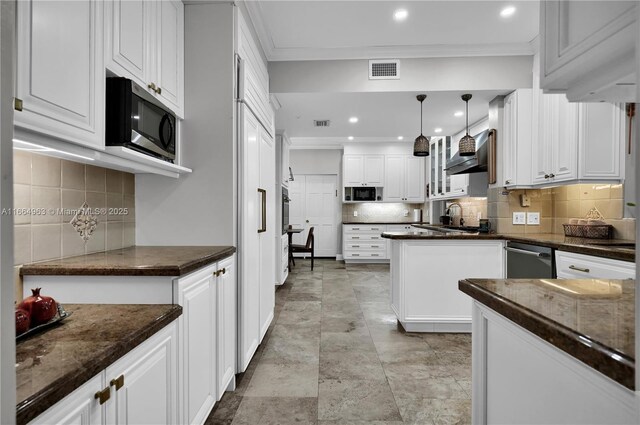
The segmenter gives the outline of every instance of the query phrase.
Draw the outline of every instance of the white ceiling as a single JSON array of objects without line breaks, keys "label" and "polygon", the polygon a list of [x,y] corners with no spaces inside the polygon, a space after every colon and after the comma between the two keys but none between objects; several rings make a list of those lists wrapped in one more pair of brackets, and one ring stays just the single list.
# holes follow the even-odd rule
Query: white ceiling
[{"label": "white ceiling", "polygon": [[[398,136],[403,136],[405,141],[413,141],[420,133],[420,105],[416,98],[417,93],[397,92],[369,92],[367,93],[316,93],[304,94],[296,93],[278,94],[277,98],[282,106],[276,113],[276,128],[285,130],[295,144],[336,145],[353,142],[395,142]],[[429,92],[423,106],[423,132],[425,136],[437,135],[433,130],[437,127],[444,129],[439,135],[454,135],[465,127],[465,116],[455,117],[453,112],[464,111],[465,106],[460,97],[462,92]],[[498,95],[507,94],[503,91],[472,91],[473,97],[469,103],[469,123],[471,124],[487,116],[489,101]],[[315,128],[312,120],[326,120],[332,120],[329,128]],[[358,123],[353,124],[349,122],[349,117],[359,117]],[[348,136],[354,136],[354,141],[348,141]]]},{"label": "white ceiling", "polygon": [[[268,60],[343,59],[405,57],[429,57],[487,55],[532,54],[530,42],[538,35],[539,1],[489,1],[485,0],[467,1],[389,1],[317,1],[305,0],[283,1],[262,1],[246,1],[248,11]],[[500,17],[500,12],[506,5],[516,5],[516,13],[507,19]],[[402,22],[396,22],[393,18],[394,11],[401,8],[408,10],[408,18]]]}]

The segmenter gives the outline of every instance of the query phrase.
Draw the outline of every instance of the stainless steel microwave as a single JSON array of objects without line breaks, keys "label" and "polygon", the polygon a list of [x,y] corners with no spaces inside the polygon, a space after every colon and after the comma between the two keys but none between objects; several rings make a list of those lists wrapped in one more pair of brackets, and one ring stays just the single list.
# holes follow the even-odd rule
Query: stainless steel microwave
[{"label": "stainless steel microwave", "polygon": [[106,78],[106,118],[105,145],[110,146],[123,146],[171,162],[175,161],[176,125],[176,119],[175,115],[144,89],[129,79],[117,77]]}]

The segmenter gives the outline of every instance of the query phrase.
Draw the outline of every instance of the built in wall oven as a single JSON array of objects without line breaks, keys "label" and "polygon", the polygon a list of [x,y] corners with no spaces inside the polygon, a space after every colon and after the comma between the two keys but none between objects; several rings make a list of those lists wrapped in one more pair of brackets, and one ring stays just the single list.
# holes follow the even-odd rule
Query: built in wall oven
[{"label": "built in wall oven", "polygon": [[286,187],[282,187],[282,235],[286,234],[289,224],[289,209],[290,199],[288,195],[288,190]]}]

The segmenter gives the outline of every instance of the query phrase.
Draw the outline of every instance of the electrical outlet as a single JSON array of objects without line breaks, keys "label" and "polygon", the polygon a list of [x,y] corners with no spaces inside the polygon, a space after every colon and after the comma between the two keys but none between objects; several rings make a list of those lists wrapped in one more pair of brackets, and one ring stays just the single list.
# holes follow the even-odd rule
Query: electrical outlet
[{"label": "electrical outlet", "polygon": [[540,225],[540,213],[538,212],[528,212],[527,215],[527,224],[530,225]]},{"label": "electrical outlet", "polygon": [[358,216],[358,211],[353,210],[355,211],[353,211],[353,216],[356,217]]},{"label": "electrical outlet", "polygon": [[404,217],[408,217],[409,215],[409,210],[404,210]]},{"label": "electrical outlet", "polygon": [[512,221],[513,225],[525,225],[526,221],[526,213],[524,212],[513,212],[513,219]]}]

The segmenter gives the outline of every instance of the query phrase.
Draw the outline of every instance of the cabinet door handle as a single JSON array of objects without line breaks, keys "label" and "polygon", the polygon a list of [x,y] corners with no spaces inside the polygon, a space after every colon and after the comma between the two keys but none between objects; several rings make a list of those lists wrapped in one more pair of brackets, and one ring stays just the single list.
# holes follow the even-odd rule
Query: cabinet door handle
[{"label": "cabinet door handle", "polygon": [[149,89],[155,91],[153,92],[157,92],[157,88],[155,84],[155,83],[152,82],[148,84],[148,87]]},{"label": "cabinet door handle", "polygon": [[352,239],[357,240],[361,239],[359,238],[361,237],[353,236]]},{"label": "cabinet door handle", "polygon": [[588,268],[583,268],[572,265],[571,266],[570,264],[569,269],[586,273],[589,273],[590,271],[590,269]]},{"label": "cabinet door handle", "polygon": [[361,254],[354,254],[356,253],[352,254],[352,256],[358,256]]},{"label": "cabinet door handle", "polygon": [[226,274],[226,268],[223,268],[221,272],[222,274]]},{"label": "cabinet door handle", "polygon": [[99,400],[99,404],[102,405],[107,402],[110,398],[110,387],[106,387],[106,388],[100,391],[96,392],[94,398]]},{"label": "cabinet door handle", "polygon": [[552,172],[550,175],[549,173],[549,178],[554,178],[555,176]]},{"label": "cabinet door handle", "polygon": [[375,256],[376,257],[380,255],[378,254],[371,254],[373,258]]},{"label": "cabinet door handle", "polygon": [[509,180],[505,180],[505,185],[511,184],[511,181]]},{"label": "cabinet door handle", "polygon": [[162,91],[161,87],[159,86],[158,85],[156,92],[156,93],[160,95]]},{"label": "cabinet door handle", "polygon": [[545,179],[549,179],[550,177],[550,175],[549,174],[545,174],[544,177]]},{"label": "cabinet door handle", "polygon": [[110,386],[115,386],[116,391],[118,391],[124,384],[124,376],[123,374],[116,378],[111,380],[110,382]]},{"label": "cabinet door handle", "polygon": [[22,111],[23,109],[23,102],[22,100],[18,98],[14,98],[14,109],[17,111]]},{"label": "cabinet door handle", "polygon": [[372,248],[379,248],[379,245],[371,245]]},{"label": "cabinet door handle", "polygon": [[360,228],[358,227],[353,227],[352,230],[360,230]]},{"label": "cabinet door handle", "polygon": [[256,190],[260,193],[261,197],[261,226],[258,230],[258,233],[262,233],[267,231],[266,218],[267,215],[266,206],[267,191],[264,189],[259,188]]},{"label": "cabinet door handle", "polygon": [[353,248],[358,248],[361,246],[359,245],[352,245]]}]

